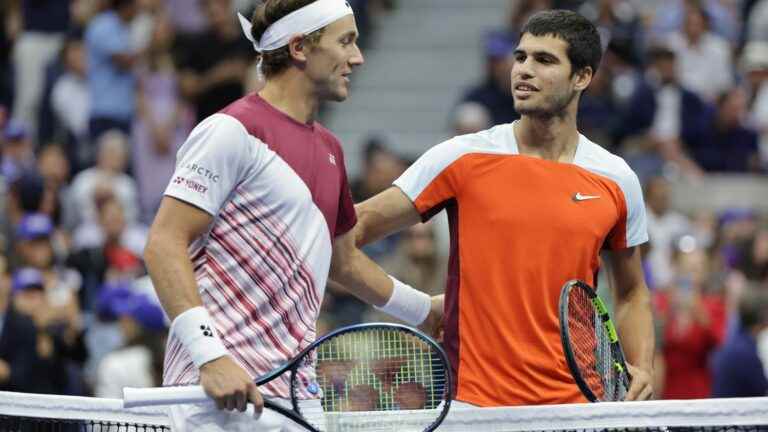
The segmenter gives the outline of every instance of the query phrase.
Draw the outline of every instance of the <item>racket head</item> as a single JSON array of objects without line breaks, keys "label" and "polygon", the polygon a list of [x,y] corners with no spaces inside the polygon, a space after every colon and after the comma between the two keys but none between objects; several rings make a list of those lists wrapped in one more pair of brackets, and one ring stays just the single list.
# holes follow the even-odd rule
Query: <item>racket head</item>
[{"label": "racket head", "polygon": [[[303,382],[293,368],[291,378],[291,395],[294,408],[306,421],[319,431],[342,429],[349,432],[370,430],[372,423],[383,422],[394,427],[405,417],[396,415],[401,411],[419,412],[419,416],[407,415],[409,430],[430,431],[436,429],[446,416],[451,403],[452,387],[449,363],[446,354],[435,341],[415,329],[398,324],[372,323],[351,326],[339,329],[321,338],[302,354],[304,364],[311,362],[315,364],[316,380],[310,383]],[[308,397],[320,398],[321,411],[305,402]],[[419,423],[414,429],[414,422]]]},{"label": "racket head", "polygon": [[615,328],[605,305],[592,287],[580,280],[571,280],[564,285],[561,291],[559,309],[561,339],[566,360],[573,377],[585,397],[592,402],[623,400],[629,387],[630,378]]}]

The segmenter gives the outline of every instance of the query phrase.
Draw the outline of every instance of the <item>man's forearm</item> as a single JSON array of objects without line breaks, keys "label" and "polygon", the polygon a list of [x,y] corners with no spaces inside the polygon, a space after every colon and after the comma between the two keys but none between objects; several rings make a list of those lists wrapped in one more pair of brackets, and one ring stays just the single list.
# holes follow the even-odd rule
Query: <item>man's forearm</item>
[{"label": "man's forearm", "polygon": [[622,345],[628,362],[633,365],[648,371],[652,370],[655,339],[650,299],[647,288],[643,286],[634,289],[623,298],[619,298],[617,302],[617,325]]},{"label": "man's forearm", "polygon": [[202,305],[195,278],[193,266],[187,252],[187,247],[181,239],[165,238],[151,239],[145,251],[145,260],[149,273],[158,296],[171,321],[188,309]]},{"label": "man's forearm", "polygon": [[331,279],[342,286],[349,293],[371,305],[380,306],[384,305],[392,295],[393,283],[387,274],[366,255],[358,250],[353,250],[345,260],[342,266],[337,258],[331,269]]}]

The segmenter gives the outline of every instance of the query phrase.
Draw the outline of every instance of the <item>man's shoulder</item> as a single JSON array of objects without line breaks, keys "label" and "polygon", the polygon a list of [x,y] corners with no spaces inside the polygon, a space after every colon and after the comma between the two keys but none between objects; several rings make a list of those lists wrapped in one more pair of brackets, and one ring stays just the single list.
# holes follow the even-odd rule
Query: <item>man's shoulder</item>
[{"label": "man's shoulder", "polygon": [[341,143],[338,137],[329,129],[319,122],[315,122],[315,131],[323,140],[327,142],[335,148],[333,149],[341,150]]},{"label": "man's shoulder", "polygon": [[625,160],[620,156],[582,136],[581,139],[577,164],[585,168],[607,174],[611,177],[614,177],[623,181],[635,179],[637,178],[636,174]]},{"label": "man's shoulder", "polygon": [[458,135],[447,141],[461,148],[466,151],[489,152],[504,152],[509,150],[509,141],[514,138],[511,128],[511,123],[507,123],[494,126],[490,128],[477,132],[463,135]]}]

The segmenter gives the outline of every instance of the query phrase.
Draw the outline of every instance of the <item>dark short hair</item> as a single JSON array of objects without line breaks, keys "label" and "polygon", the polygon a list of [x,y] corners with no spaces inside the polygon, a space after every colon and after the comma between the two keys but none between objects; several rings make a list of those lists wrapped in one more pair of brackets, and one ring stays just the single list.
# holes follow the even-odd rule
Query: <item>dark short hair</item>
[{"label": "dark short hair", "polygon": [[[257,6],[251,20],[252,27],[251,34],[256,41],[260,40],[262,36],[269,26],[285,16],[316,1],[314,0],[266,0]],[[285,46],[272,51],[266,52],[260,54],[262,62],[261,68],[264,76],[268,78],[281,72],[288,68],[291,63],[291,58],[289,48]],[[307,35],[307,44],[312,45],[317,44],[325,28],[322,28]]]},{"label": "dark short hair", "polygon": [[762,286],[754,282],[749,282],[738,303],[739,318],[742,328],[746,330],[750,329],[756,325],[765,324],[768,320],[768,287]]},{"label": "dark short hair", "polygon": [[520,32],[520,37],[527,33],[536,36],[546,36],[551,35],[564,41],[568,44],[567,53],[569,60],[573,66],[572,75],[586,67],[591,67],[593,74],[596,73],[602,57],[602,48],[600,35],[595,27],[589,20],[577,13],[567,10],[547,10],[536,13],[530,17]]},{"label": "dark short hair", "polygon": [[118,10],[125,6],[133,6],[136,0],[113,0],[110,2],[110,6],[114,9]]}]

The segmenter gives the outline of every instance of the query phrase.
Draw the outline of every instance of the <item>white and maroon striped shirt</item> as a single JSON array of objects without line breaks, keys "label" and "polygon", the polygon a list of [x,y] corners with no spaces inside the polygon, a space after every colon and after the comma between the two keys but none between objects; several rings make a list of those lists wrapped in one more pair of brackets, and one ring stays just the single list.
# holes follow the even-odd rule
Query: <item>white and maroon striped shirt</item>
[{"label": "white and maroon striped shirt", "polygon": [[[349,231],[357,223],[340,145],[337,139],[319,123],[305,124],[298,122],[274,108],[256,94],[242,98],[198,125],[178,152],[176,170],[165,193],[202,209],[215,217],[207,234],[195,242],[190,249],[200,296],[230,354],[254,379],[285,363],[316,338],[315,326],[329,271],[333,238]],[[163,380],[165,385],[185,385],[199,382],[199,372],[175,335],[171,333],[167,347]],[[261,387],[262,394],[289,398],[289,380],[286,376]],[[308,365],[299,370],[300,379],[307,384],[314,382],[314,368]],[[299,396],[312,398],[317,396],[305,391]]]}]

